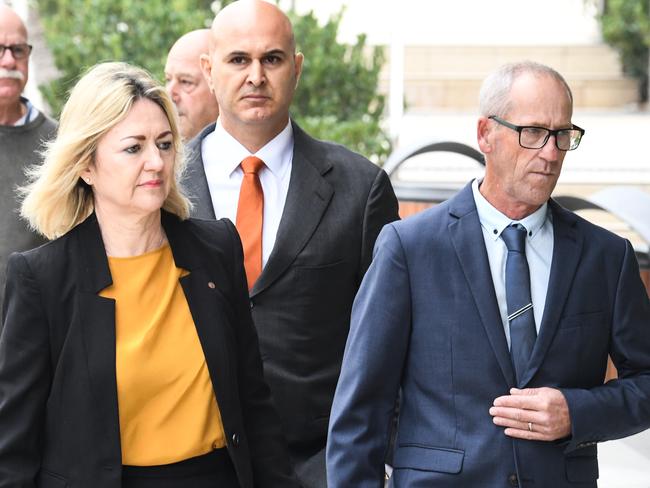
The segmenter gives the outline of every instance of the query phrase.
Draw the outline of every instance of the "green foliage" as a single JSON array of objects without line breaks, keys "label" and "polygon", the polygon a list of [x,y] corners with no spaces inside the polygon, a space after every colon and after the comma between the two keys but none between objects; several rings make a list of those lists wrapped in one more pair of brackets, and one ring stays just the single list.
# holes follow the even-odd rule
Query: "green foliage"
[{"label": "green foliage", "polygon": [[55,114],[59,114],[68,92],[82,73],[88,68],[101,61],[124,61],[144,67],[157,77],[162,78],[167,52],[175,40],[187,31],[205,27],[213,15],[209,7],[210,2],[203,0],[149,0],[145,2],[134,2],[130,0],[39,0],[47,41],[54,55],[55,63],[61,74],[60,78],[39,88]]},{"label": "green foliage", "polygon": [[383,131],[380,125],[380,120],[369,115],[365,115],[361,118],[352,120],[340,120],[332,115],[327,116],[309,116],[298,119],[300,126],[308,133],[317,138],[336,142],[345,146],[354,151],[367,157],[373,161],[382,164],[390,153],[391,149],[390,141]]},{"label": "green foliage", "polygon": [[605,9],[600,18],[603,36],[606,42],[619,51],[625,72],[639,80],[640,101],[644,102],[648,100],[648,77],[650,46],[650,2],[646,0],[607,0]]},{"label": "green foliage", "polygon": [[378,162],[385,160],[391,149],[390,141],[380,126],[381,117],[384,109],[384,97],[378,93],[379,74],[384,61],[383,51],[379,48],[369,48],[363,35],[359,36],[354,45],[341,44],[336,40],[343,11],[327,20],[324,25],[320,25],[312,12],[301,17],[294,12],[289,13],[293,23],[297,47],[305,56],[302,76],[292,106],[292,117],[311,134],[319,138],[338,142]]}]

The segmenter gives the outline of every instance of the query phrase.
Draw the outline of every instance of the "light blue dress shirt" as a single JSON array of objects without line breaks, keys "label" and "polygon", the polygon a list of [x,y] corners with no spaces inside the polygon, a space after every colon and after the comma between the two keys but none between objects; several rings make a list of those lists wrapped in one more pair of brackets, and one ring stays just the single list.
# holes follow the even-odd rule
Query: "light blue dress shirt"
[{"label": "light blue dress shirt", "polygon": [[38,116],[39,112],[32,104],[29,100],[24,97],[20,97],[21,102],[26,106],[26,112],[24,116],[23,116],[12,125],[16,126],[22,126],[27,124],[35,120]]},{"label": "light blue dress shirt", "polygon": [[490,204],[479,191],[480,180],[475,179],[472,184],[472,190],[482,230],[496,296],[507,342],[510,348],[510,333],[507,318],[507,308],[505,286],[505,269],[507,254],[507,248],[501,236],[503,229],[512,224],[520,224],[527,229],[526,248],[526,255],[530,272],[531,286],[531,295],[536,329],[539,334],[547,293],[553,252],[553,230],[551,212],[546,202],[532,214],[519,221],[513,221]]}]

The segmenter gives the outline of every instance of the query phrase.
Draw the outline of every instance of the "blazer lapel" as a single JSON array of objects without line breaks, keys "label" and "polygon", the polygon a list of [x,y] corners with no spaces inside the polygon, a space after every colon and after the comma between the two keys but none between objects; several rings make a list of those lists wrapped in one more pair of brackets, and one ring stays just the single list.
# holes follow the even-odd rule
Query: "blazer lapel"
[{"label": "blazer lapel", "polygon": [[119,421],[115,365],[115,349],[116,345],[115,326],[115,304],[113,300],[99,296],[99,292],[112,284],[108,261],[95,214],[79,225],[75,244],[79,262],[76,279],[79,284],[78,299],[78,322],[82,329],[83,339],[86,350],[91,393],[95,398],[98,416],[106,425],[110,443],[120,452]]},{"label": "blazer lapel", "polygon": [[311,141],[308,136],[294,123],[294,150],[289,188],[282,216],[277,233],[275,244],[267,263],[251,291],[251,297],[261,292],[273,283],[290,265],[308,241],[319,224],[324,213],[334,193],[332,186],[325,180],[324,176],[331,168],[331,164],[318,158],[316,150],[310,150]]},{"label": "blazer lapel", "polygon": [[533,377],[540,367],[547,351],[555,335],[565,303],[570,292],[573,282],[566,278],[575,276],[575,271],[579,263],[583,244],[583,237],[575,230],[576,217],[571,213],[552,200],[549,203],[553,217],[554,247],[548,287],[539,335],[535,343],[528,369],[519,386],[527,384]]},{"label": "blazer lapel", "polygon": [[481,226],[477,213],[470,184],[451,200],[449,205],[452,221],[449,226],[451,239],[466,280],[475,302],[480,318],[505,379],[509,386],[515,386],[515,377],[494,290],[487,254],[483,241]]},{"label": "blazer lapel", "polygon": [[234,361],[229,360],[229,345],[234,344],[235,338],[228,335],[229,328],[227,322],[235,320],[223,294],[227,271],[211,273],[201,255],[192,244],[177,217],[162,211],[162,222],[170,244],[175,265],[190,272],[180,280],[197,332],[207,364],[217,401],[223,412],[229,400],[228,392],[233,391],[234,387],[231,379],[236,373],[230,370],[230,366]]},{"label": "blazer lapel", "polygon": [[225,299],[219,290],[219,286],[212,288],[208,285],[215,280],[205,269],[196,269],[180,279],[181,284],[193,319],[209,371],[216,398],[222,412],[226,412],[229,399],[228,392],[233,391],[233,385],[229,378],[235,376],[236,372],[230,370],[230,366],[233,361],[228,360],[229,352],[228,344],[233,345],[235,340],[225,335],[228,330],[227,321],[233,319],[226,311]]},{"label": "blazer lapel", "polygon": [[201,145],[204,138],[215,130],[216,122],[207,127],[186,146],[186,157],[188,161],[187,171],[183,180],[191,200],[194,205],[192,212],[193,217],[208,219],[215,219],[214,209],[210,192],[204,168],[204,163],[202,158]]}]

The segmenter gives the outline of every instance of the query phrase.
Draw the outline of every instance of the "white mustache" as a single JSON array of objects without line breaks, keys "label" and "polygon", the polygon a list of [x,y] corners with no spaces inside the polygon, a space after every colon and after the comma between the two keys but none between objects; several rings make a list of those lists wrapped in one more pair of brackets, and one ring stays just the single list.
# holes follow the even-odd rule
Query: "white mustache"
[{"label": "white mustache", "polygon": [[24,81],[24,77],[23,73],[17,70],[10,70],[2,68],[0,68],[0,78],[11,78],[16,79],[22,81]]}]

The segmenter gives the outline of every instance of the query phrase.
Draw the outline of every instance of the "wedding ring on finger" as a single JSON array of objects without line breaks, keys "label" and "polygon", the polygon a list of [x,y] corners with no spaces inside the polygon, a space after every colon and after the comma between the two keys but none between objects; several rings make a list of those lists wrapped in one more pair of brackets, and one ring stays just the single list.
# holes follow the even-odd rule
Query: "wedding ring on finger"
[{"label": "wedding ring on finger", "polygon": [[528,429],[531,432],[533,432],[533,426],[532,422],[529,422],[527,423]]}]

